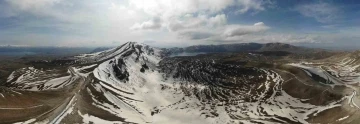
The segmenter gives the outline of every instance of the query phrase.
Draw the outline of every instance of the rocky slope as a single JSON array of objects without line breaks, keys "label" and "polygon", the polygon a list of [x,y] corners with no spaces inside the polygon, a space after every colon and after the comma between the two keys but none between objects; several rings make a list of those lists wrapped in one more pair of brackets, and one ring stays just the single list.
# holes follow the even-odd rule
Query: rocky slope
[{"label": "rocky slope", "polygon": [[[195,124],[204,123],[222,124],[229,123],[357,123],[359,115],[358,80],[359,74],[356,53],[341,53],[346,55],[337,54],[343,58],[301,59],[294,57],[289,57],[297,53],[287,54],[278,54],[258,52],[230,53],[202,55],[190,57],[166,57],[167,51],[133,42],[129,42],[121,46],[101,52],[76,56],[74,62],[67,68],[42,69],[31,67],[20,69],[12,73],[5,84],[1,86],[0,105],[0,113],[11,113],[9,114],[0,114],[0,123],[100,123],[153,123],[158,124],[165,123],[191,123]],[[239,48],[253,49],[266,51],[273,49],[302,49],[287,45],[271,44],[250,47],[245,47],[249,44],[241,44]],[[232,47],[228,49],[237,50],[236,46]]]}]

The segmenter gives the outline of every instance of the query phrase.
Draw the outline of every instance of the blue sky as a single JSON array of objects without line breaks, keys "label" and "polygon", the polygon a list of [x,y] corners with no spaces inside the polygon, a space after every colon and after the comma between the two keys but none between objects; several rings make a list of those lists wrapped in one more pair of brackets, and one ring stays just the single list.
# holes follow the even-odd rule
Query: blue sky
[{"label": "blue sky", "polygon": [[134,41],[160,47],[179,46],[185,46],[197,44],[211,44],[257,42],[261,43],[276,42],[299,44],[309,44],[329,46],[345,46],[360,47],[360,2],[356,0],[271,0],[160,0],[47,0],[1,0],[0,5],[0,45],[52,46],[83,46],[87,47],[106,46],[117,46],[128,41]]}]

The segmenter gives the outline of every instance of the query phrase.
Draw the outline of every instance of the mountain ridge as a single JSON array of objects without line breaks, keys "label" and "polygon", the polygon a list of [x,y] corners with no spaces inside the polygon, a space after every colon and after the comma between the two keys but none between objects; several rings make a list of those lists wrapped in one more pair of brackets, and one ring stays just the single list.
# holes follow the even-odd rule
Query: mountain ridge
[{"label": "mountain ridge", "polygon": [[[298,53],[286,54],[276,54],[279,52],[266,52],[266,50],[295,50],[299,48],[289,45],[276,43],[256,46],[249,49],[264,50],[264,52],[247,51],[235,53],[227,53],[207,54],[195,56],[175,57],[166,56],[166,51],[143,44],[128,42],[120,46],[111,49],[90,54],[85,54],[73,57],[76,62],[68,64],[61,63],[50,68],[44,69],[37,67],[29,67],[16,70],[8,77],[7,84],[0,88],[8,92],[1,92],[0,107],[6,109],[0,109],[0,122],[7,123],[22,122],[55,123],[187,123],[191,124],[208,123],[222,124],[227,123],[327,123],[336,122],[345,116],[349,116],[347,121],[359,122],[357,116],[351,116],[353,114],[360,115],[353,107],[357,106],[358,98],[355,87],[359,77],[357,58],[357,53],[343,55],[339,54],[334,55],[337,61],[329,61],[325,57],[318,59],[295,57]],[[9,108],[12,112],[11,116],[4,115]],[[20,108],[32,111],[14,110],[10,108]],[[245,48],[250,44],[243,44],[243,50],[250,50]],[[311,56],[315,55],[311,53],[302,53]],[[341,112],[334,114],[335,111]],[[27,115],[36,115],[36,117]],[[17,99],[13,99],[15,95]]]},{"label": "mountain ridge", "polygon": [[200,52],[211,53],[211,52],[215,53],[236,52],[249,52],[254,51],[252,52],[272,51],[285,51],[293,53],[306,53],[324,51],[323,49],[309,48],[297,46],[289,45],[291,44],[279,43],[267,43],[263,44],[259,43],[239,43],[235,44],[229,44],[209,45],[197,45],[186,47],[180,48],[174,47],[176,48],[169,48],[164,50],[171,54],[187,52],[189,53],[196,52]]}]

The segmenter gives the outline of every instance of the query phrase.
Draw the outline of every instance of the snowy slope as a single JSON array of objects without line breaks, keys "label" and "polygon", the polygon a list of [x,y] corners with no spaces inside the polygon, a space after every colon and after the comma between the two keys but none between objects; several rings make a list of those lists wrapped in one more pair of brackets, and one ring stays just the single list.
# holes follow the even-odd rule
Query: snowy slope
[{"label": "snowy slope", "polygon": [[[87,91],[92,97],[95,106],[124,119],[125,122],[144,123],[191,123],[195,124],[204,123],[255,123],[259,122],[266,123],[307,123],[306,119],[319,113],[325,110],[340,106],[340,102],[344,100],[345,98],[330,103],[324,106],[318,106],[303,102],[304,100],[292,97],[282,90],[281,86],[284,81],[280,75],[275,72],[270,70],[253,68],[249,69],[245,69],[239,66],[225,65],[221,65],[210,62],[202,62],[201,60],[181,61],[179,60],[162,62],[161,51],[141,44],[133,43],[129,43],[117,49],[122,51],[114,57],[100,64],[93,72],[96,79],[91,85],[93,89],[88,87]],[[105,98],[107,100],[100,100],[95,94],[102,94],[101,98]],[[245,71],[252,73],[244,74]]]},{"label": "snowy slope", "polygon": [[[333,93],[337,89],[328,89],[328,87],[321,87],[320,83],[332,86],[350,85],[353,80],[346,80],[343,75],[351,75],[358,67],[349,59],[333,67],[333,73],[327,66],[320,64],[283,64],[304,72],[309,84],[314,83],[310,87],[298,77],[302,75],[282,68],[255,66],[245,66],[238,64],[224,63],[205,57],[177,57],[169,58],[164,56],[162,50],[134,42],[129,42],[116,48],[91,54],[76,56],[77,65],[73,65],[67,68],[68,74],[57,75],[57,70],[40,70],[32,67],[18,70],[9,76],[8,83],[15,89],[39,91],[67,89],[56,93],[65,95],[61,102],[56,104],[37,118],[29,118],[24,122],[53,123],[91,123],[102,124],[121,123],[188,124],[262,123],[316,123],[312,120],[319,115],[328,118],[328,113],[343,107],[344,103],[354,108],[357,107],[357,93],[355,87],[349,94],[341,95]],[[352,118],[349,113],[338,115],[330,115],[331,119],[340,123]],[[302,93],[297,97],[292,90]],[[315,76],[323,80],[312,80]],[[306,98],[301,95],[310,95]]]}]

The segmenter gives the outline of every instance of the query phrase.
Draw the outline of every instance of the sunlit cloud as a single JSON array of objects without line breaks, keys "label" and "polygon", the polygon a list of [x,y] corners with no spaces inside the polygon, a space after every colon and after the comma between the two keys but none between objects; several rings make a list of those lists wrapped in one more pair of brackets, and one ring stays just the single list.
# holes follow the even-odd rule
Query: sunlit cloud
[{"label": "sunlit cloud", "polygon": [[[179,45],[206,44],[225,42],[283,42],[287,43],[298,42],[327,42],[331,40],[327,39],[324,35],[339,37],[334,39],[341,39],[341,37],[348,37],[343,31],[339,31],[342,25],[334,23],[341,21],[339,15],[343,10],[334,4],[327,3],[324,1],[318,1],[296,4],[289,9],[285,9],[276,5],[278,1],[266,0],[213,0],[210,2],[207,0],[126,0],[122,1],[112,0],[101,1],[95,0],[23,0],[5,0],[0,3],[0,44],[50,45],[87,46],[112,46],[114,41],[120,44],[129,41],[136,41],[140,42],[149,41],[157,41],[151,43],[160,46],[167,44]],[[307,19],[306,23],[310,22],[323,23],[320,25],[311,24],[306,31],[289,30],[282,29],[283,26],[273,22],[272,18],[278,18],[283,13],[279,13],[267,18],[262,17],[264,13],[275,12],[279,12],[273,10],[290,11],[294,11],[295,16],[302,19]],[[331,29],[333,34],[331,35],[327,32],[319,32],[311,30],[314,26],[325,29]],[[299,25],[292,21],[283,21],[285,25],[297,27]],[[350,37],[356,36],[354,32]],[[305,33],[307,31],[316,33]],[[285,19],[288,17],[281,17]]]}]

